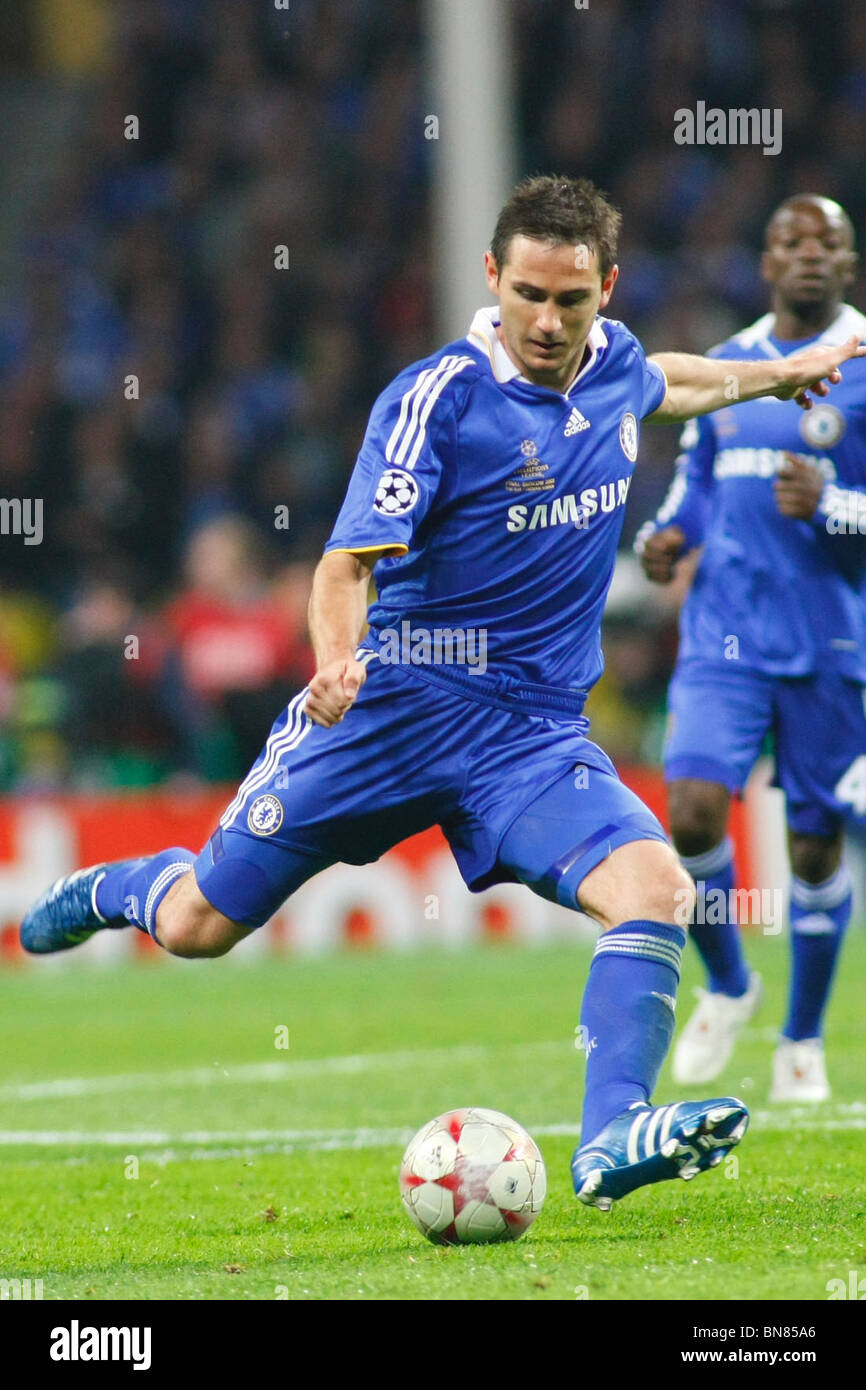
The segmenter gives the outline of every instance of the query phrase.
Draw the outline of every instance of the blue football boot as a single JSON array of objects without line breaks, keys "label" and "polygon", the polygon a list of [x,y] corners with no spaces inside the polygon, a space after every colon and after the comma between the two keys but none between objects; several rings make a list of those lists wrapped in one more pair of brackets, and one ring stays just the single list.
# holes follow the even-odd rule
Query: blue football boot
[{"label": "blue football boot", "polygon": [[609,1211],[612,1203],[639,1187],[677,1177],[687,1180],[708,1169],[718,1165],[747,1132],[750,1112],[739,1099],[727,1097],[697,1102],[686,1101],[656,1108],[640,1101],[610,1121],[592,1141],[575,1150],[571,1167],[575,1192],[582,1203]]},{"label": "blue football boot", "polygon": [[102,864],[76,871],[59,879],[38,899],[25,916],[20,929],[20,939],[24,949],[33,954],[45,954],[68,949],[85,941],[99,930],[130,925],[125,917],[106,919],[97,911],[95,903],[96,887],[106,873],[107,864]]}]

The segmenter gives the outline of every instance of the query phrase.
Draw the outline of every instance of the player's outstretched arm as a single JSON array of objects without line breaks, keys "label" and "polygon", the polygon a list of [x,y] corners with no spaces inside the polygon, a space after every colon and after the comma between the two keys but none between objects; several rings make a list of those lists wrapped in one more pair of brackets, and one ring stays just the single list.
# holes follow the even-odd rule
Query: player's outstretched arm
[{"label": "player's outstretched arm", "polygon": [[365,666],[354,658],[366,619],[369,583],[373,567],[382,552],[356,553],[333,551],[324,556],[316,569],[309,608],[310,630],[317,663],[316,673],[311,681],[305,712],[313,722],[328,728],[344,719],[366,678]]},{"label": "player's outstretched arm", "polygon": [[854,334],[845,344],[815,346],[786,358],[748,362],[701,357],[677,353],[655,353],[650,359],[661,368],[667,379],[667,390],[661,405],[646,419],[651,423],[671,423],[710,413],[730,405],[764,396],[795,400],[805,409],[811,409],[814,397],[828,396],[831,386],[842,380],[840,365],[851,357],[866,356],[866,348]]}]

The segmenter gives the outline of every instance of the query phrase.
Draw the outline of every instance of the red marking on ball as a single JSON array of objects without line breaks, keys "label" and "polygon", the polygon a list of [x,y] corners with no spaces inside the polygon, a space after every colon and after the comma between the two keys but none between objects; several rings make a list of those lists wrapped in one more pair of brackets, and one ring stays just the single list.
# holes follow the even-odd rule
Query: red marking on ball
[{"label": "red marking on ball", "polygon": [[435,1180],[436,1183],[452,1192],[457,1192],[461,1186],[461,1177],[455,1172],[444,1176]]}]

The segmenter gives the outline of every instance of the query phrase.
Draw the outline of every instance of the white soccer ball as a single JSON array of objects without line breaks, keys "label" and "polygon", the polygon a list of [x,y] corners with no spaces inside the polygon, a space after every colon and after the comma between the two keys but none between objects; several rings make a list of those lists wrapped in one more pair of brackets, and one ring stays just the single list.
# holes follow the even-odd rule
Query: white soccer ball
[{"label": "white soccer ball", "polygon": [[400,1190],[407,1212],[420,1231],[435,1244],[486,1243],[518,1239],[538,1216],[546,1195],[546,1170],[540,1151],[531,1137],[517,1122],[501,1112],[474,1107],[449,1111],[422,1127],[407,1146],[400,1169]]}]

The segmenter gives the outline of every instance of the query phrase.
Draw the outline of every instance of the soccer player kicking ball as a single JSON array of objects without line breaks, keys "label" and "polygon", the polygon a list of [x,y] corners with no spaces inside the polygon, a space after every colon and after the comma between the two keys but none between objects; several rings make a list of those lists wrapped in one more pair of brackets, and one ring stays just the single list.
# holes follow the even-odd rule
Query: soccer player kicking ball
[{"label": "soccer player kicking ball", "polygon": [[[722,407],[733,375],[743,400],[768,394],[809,404],[841,379],[838,364],[866,352],[855,335],[842,346],[817,345],[798,358],[733,363],[665,353],[650,361],[626,326],[602,316],[616,283],[617,214],[588,181],[541,177],[520,185],[499,215],[485,269],[498,306],[477,311],[467,335],[400,373],[375,404],[342,510],[315,577],[310,610],[318,672],[278,718],[265,747],[201,854],[174,847],[150,858],[99,866],[62,879],[31,909],[21,929],[24,946],[36,953],[65,949],[100,929],[132,923],[177,956],[219,956],[263,923],[300,884],[331,862],[370,863],[401,838],[440,824],[470,889],[517,880],[549,899],[592,914],[602,928],[581,1008],[587,1065],[582,1137],[571,1168],[580,1200],[603,1208],[643,1184],[697,1173],[719,1163],[747,1130],[748,1110],[735,1098],[652,1106],[650,1097],[671,1039],[684,929],[675,919],[694,888],[654,815],[619,780],[609,758],[588,739],[583,704],[603,665],[598,634],[638,448],[640,420],[681,421]],[[435,660],[436,637],[484,633],[485,666]],[[378,599],[367,615],[368,580],[375,570]],[[411,635],[395,660],[394,632]]]},{"label": "soccer player kicking ball", "polygon": [[[674,1076],[680,1083],[704,1083],[718,1076],[730,1057],[737,1035],[760,1001],[760,978],[747,968],[736,923],[728,921],[734,878],[731,841],[725,836],[731,796],[742,789],[770,730],[775,737],[776,783],[785,791],[792,878],[790,910],[792,961],[787,1015],[774,1058],[771,1100],[817,1102],[830,1096],[821,1038],[823,1016],[852,903],[851,882],[841,857],[845,814],[866,815],[866,722],[862,693],[866,675],[866,611],[862,594],[866,558],[866,364],[854,361],[830,403],[803,414],[794,405],[758,399],[686,425],[674,483],[657,517],[640,531],[636,545],[649,578],[668,583],[681,554],[703,543],[703,554],[682,614],[679,656],[668,696],[671,718],[664,758],[674,844],[701,891],[692,935],[707,969],[709,985],[674,1049]],[[800,196],[784,201],[768,222],[762,272],[772,288],[772,312],[709,354],[783,363],[806,347],[866,336],[866,318],[842,300],[857,266],[851,223],[840,205],[822,197]]]}]

